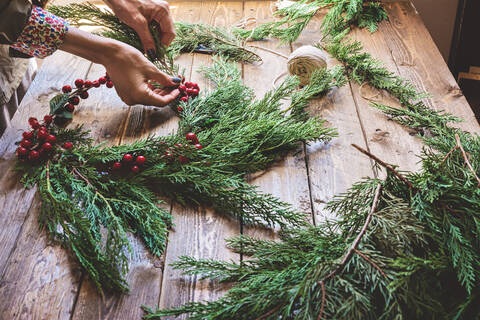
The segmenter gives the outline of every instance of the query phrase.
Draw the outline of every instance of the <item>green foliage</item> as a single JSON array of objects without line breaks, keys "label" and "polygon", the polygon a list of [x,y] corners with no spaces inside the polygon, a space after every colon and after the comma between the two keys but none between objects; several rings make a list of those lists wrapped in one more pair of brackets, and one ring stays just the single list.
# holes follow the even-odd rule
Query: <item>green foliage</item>
[{"label": "green foliage", "polygon": [[[151,32],[156,43],[157,56],[155,57],[159,68],[168,72],[170,68],[176,72],[173,60],[179,53],[194,52],[198,52],[210,54],[218,54],[232,61],[245,62],[254,62],[262,60],[257,54],[243,47],[239,40],[224,29],[219,27],[213,27],[198,23],[175,22],[176,37],[170,46],[166,49],[159,41],[159,33],[152,23],[151,28]],[[102,27],[101,35],[121,41],[130,45],[143,52],[143,47],[140,39],[133,29],[122,22],[109,11],[103,10],[90,3],[79,4],[73,3],[65,6],[50,6],[49,9],[53,13],[66,19],[72,24],[76,26],[86,25]],[[157,62],[161,62],[167,60],[164,64]]]},{"label": "green foliage", "polygon": [[[309,85],[299,91],[297,78],[289,78],[278,88],[255,101],[251,89],[243,85],[237,67],[218,58],[212,67],[204,69],[204,74],[218,86],[209,93],[184,104],[178,132],[168,136],[150,137],[129,144],[109,147],[94,144],[81,127],[69,130],[52,128],[57,137],[57,146],[66,141],[74,142],[75,148],[69,151],[57,148],[56,155],[40,166],[19,162],[16,168],[24,173],[23,182],[29,186],[38,183],[42,202],[41,223],[46,225],[52,236],[73,252],[99,290],[110,289],[124,291],[128,289],[124,277],[128,269],[129,248],[128,231],[140,237],[152,254],[161,255],[165,247],[168,229],[172,223],[170,213],[162,208],[157,196],[164,195],[184,205],[211,205],[218,213],[242,220],[245,224],[282,227],[306,225],[305,215],[292,209],[290,205],[268,194],[262,194],[244,180],[246,174],[265,169],[288,152],[299,148],[299,143],[327,139],[335,135],[335,130],[324,127],[322,119],[308,117],[305,109],[309,100],[330,90],[333,86],[344,82],[341,69],[318,71]],[[140,173],[133,173],[128,170],[117,172],[111,169],[112,163],[121,160],[125,153],[145,156],[147,161]],[[195,132],[203,146],[201,151],[189,144],[185,138],[186,132]],[[181,155],[189,159],[188,163],[181,163],[177,159],[169,160],[166,149],[173,150],[175,158]],[[281,100],[292,100],[288,111],[281,109]]]},{"label": "green foliage", "polygon": [[[419,156],[423,168],[418,172],[388,172],[385,180],[370,179],[356,184],[346,193],[336,197],[327,207],[338,219],[321,223],[315,227],[283,230],[280,241],[260,240],[244,236],[231,239],[228,244],[233,250],[251,258],[239,264],[181,257],[173,266],[185,272],[223,281],[233,282],[234,286],[224,297],[212,302],[191,303],[171,309],[157,310],[147,309],[146,319],[159,319],[164,316],[187,315],[188,319],[420,319],[477,319],[479,313],[480,227],[480,183],[477,178],[480,174],[480,137],[449,125],[459,119],[443,112],[430,109],[422,100],[426,95],[416,91],[410,83],[385,69],[381,63],[362,51],[360,42],[342,41],[343,33],[327,42],[326,49],[344,64],[346,74],[351,80],[366,83],[397,98],[403,107],[398,108],[377,104],[372,105],[383,111],[389,118],[417,131],[427,146]],[[377,184],[382,184],[382,193],[371,222],[366,224]],[[345,260],[357,238],[360,242],[350,258]],[[360,231],[365,224],[367,232],[359,238]],[[401,174],[411,185],[398,178]]]},{"label": "green foliage", "polygon": [[278,21],[268,22],[257,27],[251,30],[245,30],[236,28],[232,31],[240,38],[248,40],[261,40],[267,37],[279,38],[283,43],[291,43],[295,41],[318,11],[323,8],[330,8],[322,23],[322,30],[324,37],[328,36],[333,37],[353,25],[363,28],[367,28],[372,32],[376,31],[380,22],[387,19],[387,15],[380,3],[374,1],[358,0],[300,0],[276,11],[275,15],[279,17]]}]

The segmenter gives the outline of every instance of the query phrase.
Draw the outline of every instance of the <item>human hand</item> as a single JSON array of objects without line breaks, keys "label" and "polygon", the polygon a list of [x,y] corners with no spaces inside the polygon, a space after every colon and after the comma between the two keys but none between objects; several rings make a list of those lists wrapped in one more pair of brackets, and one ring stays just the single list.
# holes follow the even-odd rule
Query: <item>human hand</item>
[{"label": "human hand", "polygon": [[[100,37],[75,28],[71,28],[66,35],[64,43],[60,49],[82,57],[96,63],[104,65],[111,79],[120,98],[128,105],[139,104],[158,106],[163,106],[177,98],[180,93],[176,88],[179,84],[181,80],[177,78],[173,78],[158,70],[153,63],[147,60],[141,52],[134,48],[124,43],[111,39]],[[164,89],[154,89],[149,83],[149,81],[154,81],[167,88]]]},{"label": "human hand", "polygon": [[155,42],[150,32],[149,25],[151,21],[156,21],[160,27],[161,43],[166,46],[170,45],[175,37],[175,30],[172,18],[171,18],[168,4],[166,1],[158,0],[104,0],[118,18],[133,29],[134,29],[139,36],[143,45],[145,52],[151,56],[155,51]]}]

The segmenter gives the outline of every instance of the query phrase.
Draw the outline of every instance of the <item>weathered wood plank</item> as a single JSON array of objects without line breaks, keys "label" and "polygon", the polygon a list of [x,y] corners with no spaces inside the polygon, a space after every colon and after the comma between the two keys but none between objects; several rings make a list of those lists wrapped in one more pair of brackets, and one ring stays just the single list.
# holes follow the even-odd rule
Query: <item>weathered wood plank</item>
[{"label": "weathered wood plank", "polygon": [[[129,259],[130,270],[126,278],[132,290],[129,294],[123,295],[116,293],[106,293],[103,300],[92,283],[87,278],[83,279],[72,319],[139,319],[143,314],[140,305],[145,301],[147,302],[158,299],[158,283],[154,281],[158,274],[156,266],[160,266],[157,261],[149,254],[140,240],[132,235],[128,237],[133,251]],[[91,97],[98,93],[98,103],[93,106],[85,106],[85,110],[80,110],[81,120],[95,129],[97,140],[110,140],[111,144],[118,144],[124,142],[126,136],[130,136],[128,117],[136,107],[127,107],[113,91],[102,87],[103,91],[97,92],[93,91]],[[105,72],[103,67],[95,64],[88,76],[93,79],[97,78]],[[105,121],[112,121],[106,126]]]},{"label": "weathered wood plank", "polygon": [[12,127],[8,129],[0,141],[2,161],[1,165],[6,171],[0,181],[2,197],[0,204],[0,220],[3,226],[0,230],[0,261],[1,280],[0,285],[0,298],[1,304],[0,319],[65,319],[70,317],[80,277],[79,268],[70,259],[66,251],[57,245],[49,245],[46,230],[39,231],[38,218],[40,207],[39,198],[34,196],[37,188],[25,191],[19,181],[19,176],[12,173],[15,147],[13,143],[19,139],[21,132],[27,128],[27,121],[30,116],[41,118],[49,112],[48,101],[64,84],[85,76],[90,65],[88,61],[59,52],[44,61],[43,67],[32,84],[12,121]]},{"label": "weathered wood plank", "polygon": [[[387,94],[379,91],[367,85],[362,85],[352,82],[351,86],[356,105],[365,133],[369,149],[372,153],[379,156],[382,160],[399,166],[401,170],[415,171],[421,167],[417,157],[420,153],[423,145],[420,139],[410,133],[408,129],[393,121],[388,120],[386,116],[380,111],[369,105],[372,101],[396,107],[400,107],[399,103]],[[385,66],[394,73],[398,71],[382,35],[380,32],[372,33],[366,30],[355,29],[351,34],[352,38],[359,41],[363,44],[365,51],[370,53],[374,57],[384,62]]]},{"label": "weathered wood plank", "polygon": [[[299,144],[298,149],[292,152],[268,170],[249,175],[248,182],[258,186],[260,191],[272,194],[280,199],[289,203],[298,211],[306,214],[306,218],[312,220],[312,211],[303,144]],[[243,78],[245,85],[253,89],[257,99],[261,99],[265,93],[271,90],[285,79],[286,75],[280,78],[282,74],[287,72],[285,56],[291,54],[291,47],[287,45],[280,45],[278,40],[263,40],[248,43],[258,48],[253,48],[262,58],[264,62],[259,65],[244,64],[243,69]],[[271,7],[274,3],[270,1],[247,1],[244,8],[244,19],[254,18],[257,25],[273,20]],[[254,237],[275,238],[274,230],[244,226],[242,232]],[[264,48],[280,53],[282,56],[276,54],[259,48]],[[285,106],[289,106],[289,101],[284,101]]]},{"label": "weathered wood plank", "polygon": [[445,110],[465,120],[465,122],[457,125],[461,128],[468,131],[480,133],[480,128],[471,109],[449,70],[420,17],[410,2],[396,2],[394,3],[385,3],[385,7],[389,16],[389,23],[381,23],[379,32],[382,34],[401,75],[411,81],[417,89],[425,91],[431,94],[432,98],[424,99],[428,106],[438,110]]},{"label": "weathered wood plank", "polygon": [[[359,120],[354,99],[349,84],[340,88],[334,89],[323,98],[312,101],[309,108],[310,114],[320,116],[327,121],[328,125],[338,129],[339,136],[326,143],[321,142],[313,143],[307,146],[307,157],[306,157],[315,222],[319,222],[331,217],[324,209],[325,204],[331,200],[334,195],[344,192],[354,183],[364,177],[373,175],[370,161],[351,146],[352,142],[367,149],[364,130]],[[304,45],[310,45],[318,41],[321,37],[320,29],[322,14],[317,14],[310,23],[299,38],[293,45],[294,49]],[[331,67],[338,63],[332,58],[328,58],[327,65]]]},{"label": "weathered wood plank", "polygon": [[[213,300],[224,294],[225,288],[214,281],[204,280],[200,281],[197,276],[182,276],[181,271],[173,269],[169,264],[177,260],[178,256],[185,255],[201,258],[205,258],[229,260],[239,260],[238,256],[227,249],[225,245],[225,239],[239,233],[241,228],[238,222],[226,218],[214,212],[208,208],[184,208],[175,204],[172,210],[175,226],[169,236],[169,242],[166,253],[164,274],[159,305],[162,309],[178,306],[187,302],[196,301]],[[242,11],[242,2],[210,2],[194,3],[188,3],[188,7],[196,7],[200,15],[195,21],[200,21],[211,25],[224,26],[229,26],[240,19]],[[195,72],[202,65],[211,63],[211,57],[195,53],[191,80],[198,83],[204,92],[209,84]],[[182,8],[186,3],[182,3]]]}]

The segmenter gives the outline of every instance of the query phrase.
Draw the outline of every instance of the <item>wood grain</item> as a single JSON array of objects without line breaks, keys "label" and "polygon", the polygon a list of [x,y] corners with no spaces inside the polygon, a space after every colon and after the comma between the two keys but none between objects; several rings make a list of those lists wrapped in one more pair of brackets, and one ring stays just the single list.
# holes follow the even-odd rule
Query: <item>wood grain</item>
[{"label": "wood grain", "polygon": [[40,206],[38,197],[34,197],[36,187],[26,191],[18,181],[20,177],[12,172],[14,161],[15,141],[19,140],[22,130],[27,129],[29,116],[35,116],[40,119],[49,112],[48,102],[53,95],[57,94],[60,87],[73,79],[85,76],[90,65],[88,61],[60,52],[45,60],[43,67],[32,84],[12,121],[12,125],[0,140],[2,162],[1,166],[7,170],[0,180],[0,189],[2,193],[0,204],[0,220],[3,226],[0,230],[0,264],[1,277],[0,288],[0,319],[68,319],[72,310],[80,276],[78,266],[70,260],[67,252],[59,246],[49,244],[46,230],[39,230],[38,217]]},{"label": "wood grain", "polygon": [[[169,242],[166,253],[164,274],[159,305],[162,308],[169,308],[179,306],[185,303],[196,301],[214,300],[225,293],[225,286],[220,286],[216,281],[204,280],[199,280],[197,276],[183,276],[180,270],[175,270],[169,265],[183,255],[202,258],[239,261],[239,256],[226,248],[224,239],[241,233],[239,221],[231,220],[214,212],[209,208],[185,208],[175,204],[172,209],[175,226],[169,237]],[[241,2],[200,2],[182,3],[188,7],[196,7],[200,15],[196,20],[216,26],[228,26],[240,19],[243,8]],[[196,71],[201,65],[211,64],[211,57],[206,55],[194,54],[191,80],[198,83],[203,92],[208,89],[208,84]]]},{"label": "wood grain", "polygon": [[[327,125],[338,129],[339,136],[328,142],[316,142],[307,146],[307,157],[306,157],[315,222],[319,222],[335,217],[323,209],[326,203],[333,199],[334,195],[344,192],[354,183],[364,177],[373,175],[370,160],[351,147],[352,142],[368,148],[363,129],[357,112],[354,98],[349,84],[340,88],[335,88],[323,98],[314,100],[310,103],[309,111],[313,115],[320,116],[327,121]],[[310,23],[299,38],[293,45],[294,49],[304,45],[311,45],[321,38],[320,29],[322,14],[317,14]],[[330,57],[327,62],[329,68],[339,63]]]},{"label": "wood grain", "polygon": [[461,128],[468,131],[480,133],[480,128],[471,109],[449,70],[417,12],[409,2],[397,2],[393,3],[386,3],[385,7],[389,17],[389,23],[381,23],[380,31],[398,68],[400,75],[410,80],[417,89],[428,92],[432,97],[424,100],[427,105],[437,110],[445,110],[465,120],[466,121],[457,125]]},{"label": "wood grain", "polygon": [[[363,127],[370,151],[386,162],[396,165],[402,170],[416,171],[421,167],[417,157],[421,152],[423,145],[420,139],[407,128],[387,119],[383,113],[370,105],[372,101],[400,108],[400,104],[386,93],[375,89],[367,85],[360,85],[355,82],[351,82],[351,87],[358,114]],[[384,40],[383,36],[380,32],[372,33],[366,30],[354,29],[351,34],[351,38],[360,41],[363,45],[366,52],[370,53],[373,57],[381,60],[390,71],[397,72],[396,65],[392,58]],[[385,171],[382,171],[380,176],[385,176]]]},{"label": "wood grain", "polygon": [[[272,194],[280,199],[289,203],[298,211],[305,214],[305,218],[312,221],[312,212],[305,159],[304,145],[299,142],[297,150],[293,151],[266,171],[257,172],[248,176],[249,183],[259,186],[259,191]],[[287,44],[282,46],[279,40],[251,41],[247,44],[255,46],[254,50],[260,55],[263,61],[260,65],[256,64],[243,64],[243,76],[244,84],[253,89],[257,99],[262,99],[265,94],[280,84],[286,77],[286,58],[281,55],[288,56],[291,52],[291,47]],[[268,21],[273,21],[272,10],[273,2],[269,1],[245,1],[244,19],[256,18],[256,25],[249,27],[252,28]],[[275,238],[275,234],[272,229],[259,228],[244,226],[243,233],[258,238]],[[265,48],[280,53],[280,55],[259,48]],[[284,108],[289,105],[289,101],[283,101]]]},{"label": "wood grain", "polygon": [[[158,300],[158,283],[162,270],[156,267],[159,266],[158,260],[148,253],[142,242],[133,235],[129,235],[132,251],[129,261],[129,272],[126,277],[131,289],[130,294],[122,295],[109,292],[102,298],[91,281],[87,277],[83,279],[72,319],[139,319],[144,314],[140,307],[142,303],[146,303]],[[96,102],[89,105],[84,104],[84,109],[79,109],[79,116],[75,118],[89,125],[90,129],[95,130],[95,137],[100,141],[107,141],[111,144],[118,144],[132,140],[137,133],[132,131],[132,127],[129,123],[129,116],[133,110],[140,109],[135,106],[129,107],[122,102],[114,90],[103,87],[99,91],[93,90],[91,97]],[[104,74],[104,68],[99,65],[94,65],[88,75],[89,79],[96,79]]]}]

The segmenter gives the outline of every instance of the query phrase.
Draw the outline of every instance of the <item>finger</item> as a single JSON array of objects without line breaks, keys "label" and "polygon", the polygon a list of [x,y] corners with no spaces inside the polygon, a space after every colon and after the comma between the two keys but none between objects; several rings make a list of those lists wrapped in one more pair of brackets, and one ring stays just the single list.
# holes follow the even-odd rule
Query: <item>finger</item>
[{"label": "finger", "polygon": [[161,43],[165,45],[165,46],[169,46],[175,37],[175,27],[171,16],[169,11],[168,4],[163,2],[158,5],[158,10],[153,18],[158,24],[160,28],[161,38],[160,36]]},{"label": "finger", "polygon": [[157,68],[153,66],[148,75],[148,80],[152,80],[157,82],[164,86],[165,87],[175,87],[179,85],[179,82],[174,81],[174,79],[163,72],[158,70]]},{"label": "finger", "polygon": [[175,89],[170,92],[164,95],[159,94],[149,89],[146,93],[138,103],[145,104],[143,105],[157,106],[159,107],[164,106],[169,103],[173,101],[179,96],[180,92],[178,89]]},{"label": "finger", "polygon": [[139,36],[143,46],[144,50],[144,52],[148,52],[150,50],[156,51],[155,48],[155,43],[150,31],[149,26],[147,19],[143,16],[139,14],[134,18],[134,21],[131,26]]}]

